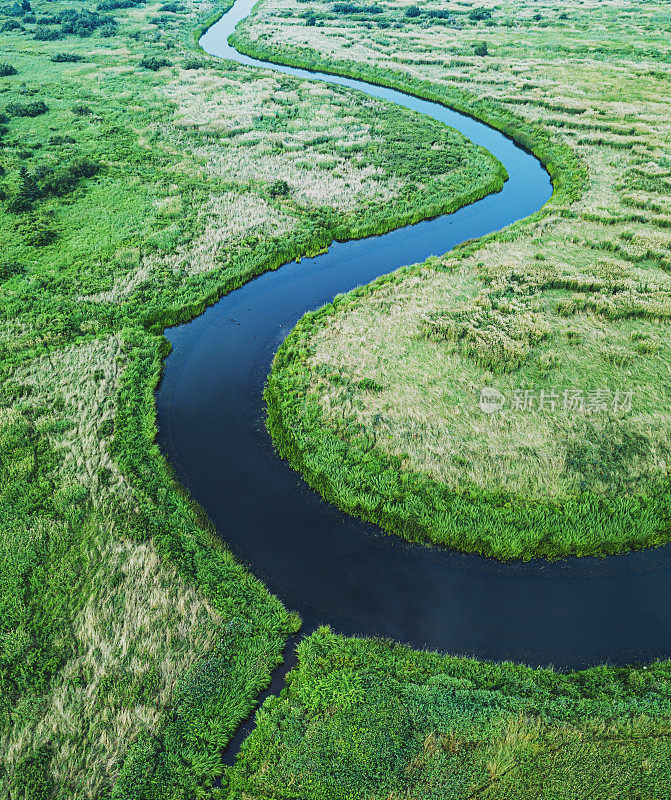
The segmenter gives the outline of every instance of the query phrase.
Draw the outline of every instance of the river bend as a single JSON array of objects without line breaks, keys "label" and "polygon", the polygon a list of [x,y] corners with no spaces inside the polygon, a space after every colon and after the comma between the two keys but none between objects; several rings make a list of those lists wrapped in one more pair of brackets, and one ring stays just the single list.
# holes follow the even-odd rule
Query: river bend
[{"label": "river bend", "polygon": [[410,544],[347,516],[323,501],[274,452],[264,425],[263,385],[276,349],[301,316],[349,290],[404,265],[444,253],[462,241],[495,231],[538,210],[552,194],[549,177],[536,158],[494,129],[437,104],[355,80],[256,61],[235,51],[226,41],[238,23],[248,15],[255,0],[237,0],[231,10],[202,37],[201,46],[210,54],[260,68],[347,87],[423,113],[451,126],[491,152],[505,165],[510,177],[502,190],[452,214],[365,240],[333,244],[326,254],[288,264],[256,279],[228,295],[195,320],[165,332],[173,347],[157,397],[160,445],[179,478],[208,513],[225,543],[287,606],[300,612],[306,633],[318,624],[330,624],[337,632],[388,637],[420,648],[573,669],[600,662],[627,663],[668,655],[671,648],[671,549],[667,547],[603,559],[591,558],[504,564],[483,557]]}]

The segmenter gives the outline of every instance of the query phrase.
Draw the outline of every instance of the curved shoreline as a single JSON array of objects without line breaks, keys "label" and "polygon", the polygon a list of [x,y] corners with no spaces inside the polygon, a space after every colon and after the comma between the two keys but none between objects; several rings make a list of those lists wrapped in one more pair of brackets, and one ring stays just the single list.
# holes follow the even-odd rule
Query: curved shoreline
[{"label": "curved shoreline", "polygon": [[[370,239],[334,244],[326,255],[291,263],[236,290],[192,322],[166,332],[174,347],[158,395],[160,441],[177,474],[211,518],[228,547],[288,605],[300,611],[307,629],[325,622],[343,633],[384,636],[419,647],[490,658],[574,668],[608,661],[622,663],[647,661],[668,653],[671,607],[666,589],[671,572],[671,555],[667,548],[608,559],[568,559],[552,564],[542,561],[501,565],[477,556],[410,545],[344,515],[315,496],[273,450],[264,428],[264,410],[259,398],[274,351],[306,311],[331,300],[334,295],[375,279],[382,273],[444,251],[464,240],[484,236],[536,212],[550,196],[540,164],[497,131],[404,93],[403,101],[457,128],[495,154],[508,166],[511,179],[500,194],[490,196],[454,214]],[[226,44],[222,56],[265,67],[239,55]],[[207,32],[225,43],[228,34],[219,24]],[[288,67],[279,71],[315,79],[316,74]],[[387,99],[400,93],[382,89],[370,93]],[[357,88],[356,81],[334,78],[332,82]],[[226,359],[225,368],[217,370],[219,357]]]},{"label": "curved shoreline", "polygon": [[[471,488],[456,492],[429,475],[401,469],[398,459],[369,443],[360,447],[332,431],[322,418],[318,402],[309,393],[309,381],[298,365],[310,350],[311,335],[326,324],[325,318],[338,313],[334,303],[301,319],[301,333],[294,329],[277,351],[264,395],[268,408],[268,427],[277,449],[314,490],[347,513],[373,523],[386,532],[410,541],[475,553],[506,561],[535,558],[604,557],[666,545],[671,535],[663,520],[668,516],[669,488],[661,484],[642,495],[604,497],[587,493],[539,500],[491,489]],[[541,209],[515,224],[520,226],[544,215],[549,208],[577,200],[586,179],[585,168],[567,145],[548,137],[540,125],[520,121],[507,108],[501,109],[460,90],[447,89],[410,76],[406,84],[396,73],[381,74],[373,66],[338,60],[333,62],[306,48],[290,47],[291,57],[236,30],[229,39],[239,51],[268,63],[297,64],[308,71],[321,70],[326,74],[351,76],[444,104],[497,129],[538,158],[553,178],[553,195]],[[356,307],[361,299],[386,282],[394,282],[394,275],[387,275],[350,295],[348,307]],[[474,250],[490,239],[501,239],[501,230],[474,242]],[[512,546],[506,534],[510,529],[524,533]],[[384,493],[377,488],[382,474],[386,477]],[[604,532],[593,538],[592,531]]]},{"label": "curved shoreline", "polygon": [[[314,67],[297,57],[295,61],[271,48],[263,49],[236,30],[228,37],[235,51],[254,60],[258,66],[275,69],[280,65],[302,72],[319,80],[326,76],[364,83],[368,86],[389,89],[411,98],[417,98],[440,105],[490,128],[514,142],[516,146],[538,159],[550,176],[554,191],[546,203],[532,214],[517,221],[521,223],[544,211],[548,203],[563,200],[562,194],[566,191],[572,192],[571,201],[578,199],[587,185],[587,170],[573,151],[566,145],[555,139],[538,124],[519,118],[512,112],[499,106],[489,106],[474,95],[470,96],[450,86],[450,92],[442,94],[437,86],[409,77],[405,80],[391,78],[385,79],[373,68],[368,69],[354,62],[339,62],[333,65],[330,61],[317,60]],[[557,156],[568,163],[563,168],[553,159]],[[530,135],[529,129],[533,130],[534,135]]]}]

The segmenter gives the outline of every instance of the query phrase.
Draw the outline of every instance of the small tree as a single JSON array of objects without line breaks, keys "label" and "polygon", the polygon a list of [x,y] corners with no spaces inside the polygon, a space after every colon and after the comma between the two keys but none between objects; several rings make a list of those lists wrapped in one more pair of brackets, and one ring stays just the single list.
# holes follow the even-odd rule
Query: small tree
[{"label": "small tree", "polygon": [[405,14],[407,17],[414,18],[420,16],[420,10],[418,6],[412,5],[406,10]]},{"label": "small tree", "polygon": [[488,55],[488,47],[485,41],[475,42],[473,50],[475,55],[483,57]]}]

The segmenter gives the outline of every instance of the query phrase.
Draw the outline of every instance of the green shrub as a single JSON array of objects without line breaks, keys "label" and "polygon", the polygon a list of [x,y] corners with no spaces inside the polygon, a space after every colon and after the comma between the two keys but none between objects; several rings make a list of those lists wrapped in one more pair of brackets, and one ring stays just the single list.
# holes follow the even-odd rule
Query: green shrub
[{"label": "green shrub", "polygon": [[65,34],[61,31],[44,27],[36,28],[33,38],[37,41],[55,41],[64,38]]},{"label": "green shrub", "polygon": [[97,10],[102,11],[108,11],[120,9],[134,8],[144,4],[147,0],[104,0],[97,4]]},{"label": "green shrub", "polygon": [[78,54],[62,52],[54,54],[50,57],[51,61],[55,63],[77,63],[85,60],[84,57]]},{"label": "green shrub", "polygon": [[20,171],[20,185],[17,191],[7,205],[7,210],[14,213],[19,213],[30,209],[35,201],[42,200],[49,196],[62,196],[74,190],[81,180],[95,176],[101,167],[98,163],[89,158],[83,157],[59,166],[41,165],[30,173],[24,166]]},{"label": "green shrub", "polygon": [[369,14],[374,15],[382,13],[384,10],[380,5],[375,4],[364,6],[359,6],[351,2],[340,2],[333,5],[332,9],[335,13],[348,14]]},{"label": "green shrub", "polygon": [[17,69],[12,65],[6,62],[2,62],[0,65],[0,77],[7,77],[12,76],[17,74]]},{"label": "green shrub", "polygon": [[75,35],[84,38],[90,36],[96,28],[101,28],[104,26],[116,27],[116,21],[111,17],[106,15],[102,15],[87,10],[81,11],[69,10],[61,13],[58,18],[61,25],[61,32],[65,35]]},{"label": "green shrub", "polygon": [[281,196],[285,196],[289,193],[290,189],[289,185],[285,180],[281,179],[277,179],[271,183],[268,188],[268,192],[272,198]]},{"label": "green shrub", "polygon": [[43,100],[40,100],[25,104],[18,102],[14,102],[7,105],[5,109],[8,116],[13,117],[36,117],[49,111],[49,108]]},{"label": "green shrub", "polygon": [[88,106],[82,103],[76,103],[71,107],[71,111],[78,116],[88,116],[93,113],[92,109]]},{"label": "green shrub", "polygon": [[53,756],[53,749],[48,745],[42,745],[32,754],[23,759],[17,766],[16,785],[22,800],[50,800],[55,786],[50,769],[50,763]]},{"label": "green shrub", "polygon": [[146,55],[139,61],[139,66],[151,71],[157,71],[165,67],[171,66],[171,62],[167,59],[163,57],[150,56]]},{"label": "green shrub", "polygon": [[468,16],[470,20],[475,21],[482,21],[490,19],[492,17],[492,13],[491,9],[485,8],[475,8],[469,12]]},{"label": "green shrub", "polygon": [[25,269],[22,265],[15,261],[2,261],[0,264],[0,281],[4,281],[16,275],[22,274],[25,270]]},{"label": "green shrub", "polygon": [[52,244],[58,237],[58,232],[53,226],[50,219],[37,218],[34,221],[25,223],[23,227],[23,232],[24,240],[29,246],[38,247],[43,247]]}]

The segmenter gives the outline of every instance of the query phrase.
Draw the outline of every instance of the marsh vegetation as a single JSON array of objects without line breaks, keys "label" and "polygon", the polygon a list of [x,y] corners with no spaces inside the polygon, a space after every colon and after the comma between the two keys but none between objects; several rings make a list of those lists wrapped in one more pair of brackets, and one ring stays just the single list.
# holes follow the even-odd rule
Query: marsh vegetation
[{"label": "marsh vegetation", "polygon": [[[296,62],[409,89],[495,121],[543,158],[553,174],[556,194],[543,212],[526,222],[375,285],[306,320],[278,358],[269,387],[271,426],[283,451],[317,488],[342,507],[404,536],[507,558],[612,553],[668,540],[668,484],[671,450],[668,388],[671,220],[667,199],[670,182],[668,103],[662,87],[668,85],[669,19],[659,3],[544,4],[532,13],[527,5],[378,4],[376,12],[341,10],[329,4],[310,5],[320,24],[305,32],[300,24],[302,5],[288,0],[272,0],[259,8],[237,35],[241,48],[268,56],[276,51]],[[483,414],[478,399],[483,388],[496,389],[507,401],[498,414]],[[485,62],[473,50],[485,35],[489,50]],[[374,381],[380,391],[361,390],[364,381]]]},{"label": "marsh vegetation", "polygon": [[[201,510],[179,489],[156,446],[154,396],[168,348],[159,334],[261,272],[345,238],[378,232],[453,208],[502,184],[500,164],[455,133],[416,115],[340,90],[267,74],[195,53],[193,31],[219,9],[206,0],[169,3],[111,0],[89,5],[25,0],[0,9],[4,61],[0,65],[0,379],[0,789],[8,798],[169,798],[202,796],[224,771],[220,753],[279,663],[284,642],[300,623],[222,547]],[[271,1],[263,5],[239,39],[259,53],[378,76],[425,94],[432,85],[449,102],[512,131],[528,123],[527,144],[545,155],[560,190],[544,217],[359,292],[298,327],[277,361],[276,388],[298,377],[300,427],[309,445],[318,425],[354,479],[354,511],[375,518],[381,496],[401,474],[408,497],[430,497],[435,486],[484,492],[501,480],[515,497],[622,497],[625,511],[640,511],[635,543],[613,526],[613,548],[653,542],[658,519],[635,493],[666,478],[668,448],[666,420],[661,377],[668,366],[668,114],[659,92],[668,74],[668,20],[652,2],[615,12],[612,4],[508,6],[449,4],[297,4]],[[322,631],[302,646],[300,667],[285,695],[266,708],[237,768],[226,775],[220,795],[241,796],[356,796],[365,784],[373,797],[436,786],[458,798],[480,786],[484,796],[538,796],[538,781],[576,797],[607,784],[621,795],[667,791],[668,666],[577,673],[573,676],[415,653],[383,643],[340,640]],[[636,414],[605,421],[524,417],[531,454],[519,449],[520,427],[507,415],[474,438],[471,401],[482,380],[506,390],[551,374],[557,385],[585,374],[616,388],[648,386]],[[502,556],[539,552],[539,542],[504,538],[481,546]],[[515,471],[500,467],[518,449],[523,460]],[[362,492],[370,466],[380,472],[378,484]],[[324,472],[326,450],[318,449],[311,465]],[[412,500],[405,522],[426,509]],[[580,549],[564,537],[551,547]]]},{"label": "marsh vegetation", "polygon": [[324,627],[300,643],[298,666],[289,674],[281,696],[268,699],[258,714],[256,729],[244,743],[239,760],[229,777],[231,797],[322,798],[337,800],[420,798],[424,800],[460,800],[464,798],[570,800],[629,800],[635,797],[663,799],[670,793],[671,752],[669,748],[670,678],[668,663],[652,665],[646,670],[597,668],[567,675],[510,664],[492,664],[415,651],[388,641],[339,637]]},{"label": "marsh vegetation", "polygon": [[216,8],[208,3],[153,3],[113,0],[87,6],[37,0],[0,8],[3,49],[0,83],[0,376],[0,608],[0,789],[7,797],[187,797],[206,789],[222,770],[221,751],[280,661],[283,644],[300,623],[220,545],[204,515],[177,487],[155,444],[154,392],[168,348],[160,333],[166,325],[190,318],[252,276],[342,238],[383,230],[460,205],[464,194],[498,188],[504,177],[498,162],[451,130],[361,96],[274,76],[195,53],[194,31]]}]

